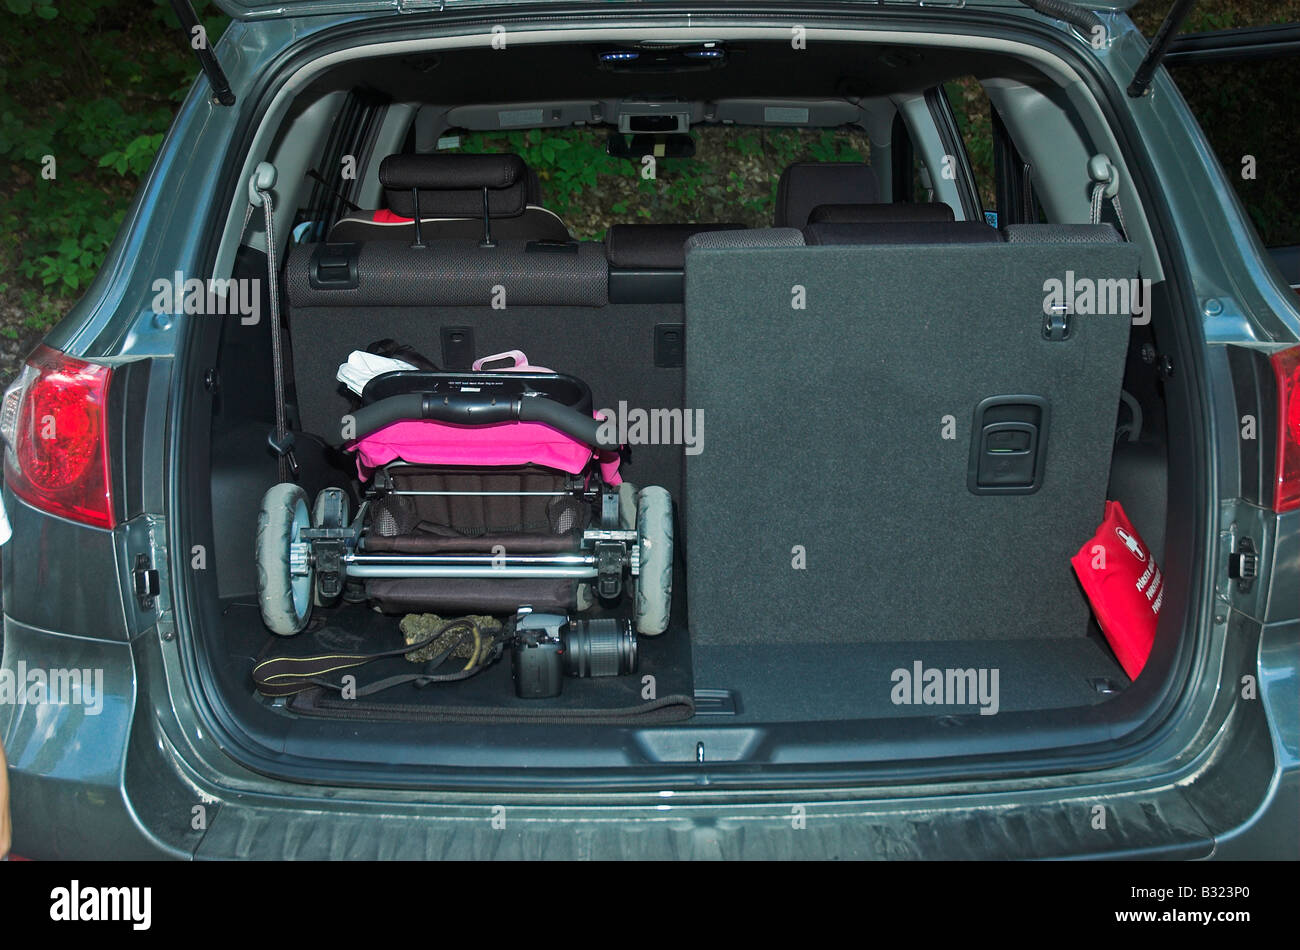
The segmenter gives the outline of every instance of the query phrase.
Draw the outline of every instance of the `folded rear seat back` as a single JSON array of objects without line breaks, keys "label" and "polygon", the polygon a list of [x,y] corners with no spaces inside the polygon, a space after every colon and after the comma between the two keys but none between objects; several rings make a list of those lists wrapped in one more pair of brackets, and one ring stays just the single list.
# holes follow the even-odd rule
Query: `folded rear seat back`
[{"label": "folded rear seat back", "polygon": [[1001,229],[1005,240],[1009,243],[1042,243],[1075,244],[1123,243],[1123,239],[1117,230],[1109,223],[1097,224],[1036,224],[1007,224]]},{"label": "folded rear seat back", "polygon": [[767,248],[776,247],[796,247],[805,245],[804,235],[796,228],[769,228],[734,231],[721,231],[702,233],[691,237],[686,244],[688,257],[691,250],[704,248],[719,249]]},{"label": "folded rear seat back", "polygon": [[[681,272],[674,272],[676,302],[653,300],[630,304],[609,305],[609,272],[601,243],[573,242],[563,245],[508,239],[498,239],[496,248],[480,248],[477,236],[457,240],[427,239],[425,248],[410,248],[410,239],[293,246],[286,260],[284,280],[292,338],[294,379],[302,428],[335,442],[341,416],[350,410],[351,400],[334,374],[350,352],[384,336],[409,344],[445,369],[465,370],[476,357],[517,349],[527,353],[531,363],[580,376],[591,386],[599,408],[618,408],[621,401],[642,412],[682,406],[682,363],[667,343],[682,338]],[[661,485],[679,497],[682,448],[675,444],[636,445],[627,477],[640,485]]]},{"label": "folded rear seat back", "polygon": [[980,221],[893,220],[881,223],[862,223],[829,221],[810,224],[803,230],[806,245],[863,245],[922,244],[936,243],[957,244],[1003,243],[1004,235],[996,229]]},{"label": "folded rear seat back", "polygon": [[582,345],[581,333],[609,321],[600,315],[608,300],[608,272],[602,246],[593,242],[561,244],[501,238],[494,247],[480,247],[477,238],[426,240],[424,248],[413,248],[407,240],[293,245],[283,268],[293,354],[293,367],[302,428],[335,441],[340,418],[350,405],[334,375],[352,351],[379,337],[390,337],[409,345],[446,369],[467,369],[474,357],[521,348],[538,365],[581,373],[585,365],[564,357],[567,347]]},{"label": "folded rear seat back", "polygon": [[[1131,321],[1129,313],[1068,313],[1068,334],[1047,332],[1050,283],[1137,279],[1139,250],[1097,229],[1087,243],[1073,243],[1083,232],[1039,229],[1036,239],[962,241],[971,228],[950,226],[947,243],[933,230],[925,243],[794,246],[707,246],[708,234],[692,240],[686,263],[686,405],[706,420],[704,450],[686,459],[684,509],[691,637],[704,643],[1031,639],[1084,635],[1090,613],[1071,572],[1070,559],[1102,518],[1117,405]],[[889,689],[887,671],[874,688]]]}]

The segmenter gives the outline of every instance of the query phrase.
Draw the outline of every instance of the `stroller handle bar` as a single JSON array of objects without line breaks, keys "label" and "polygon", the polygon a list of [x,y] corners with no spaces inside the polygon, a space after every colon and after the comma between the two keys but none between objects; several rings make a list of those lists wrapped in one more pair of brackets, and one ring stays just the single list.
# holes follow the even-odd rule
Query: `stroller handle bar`
[{"label": "stroller handle bar", "polygon": [[602,438],[601,421],[546,397],[520,397],[458,392],[444,394],[415,392],[393,395],[352,412],[353,430],[347,441],[360,439],[399,421],[426,419],[460,425],[485,425],[511,421],[538,422],[549,426],[593,448],[615,450],[619,448],[616,437],[612,440]]}]

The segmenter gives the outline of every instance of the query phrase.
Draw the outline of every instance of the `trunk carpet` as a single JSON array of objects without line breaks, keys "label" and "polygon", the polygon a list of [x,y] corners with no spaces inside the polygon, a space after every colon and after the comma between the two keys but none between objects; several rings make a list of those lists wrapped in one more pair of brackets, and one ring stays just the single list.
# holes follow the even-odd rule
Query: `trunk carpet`
[{"label": "trunk carpet", "polygon": [[997,704],[999,712],[1062,708],[1093,704],[1109,698],[1089,681],[1102,678],[1122,690],[1129,682],[1104,642],[1090,636],[1061,639],[962,642],[780,643],[757,645],[694,645],[697,686],[704,688],[726,688],[738,698],[738,715],[726,722],[843,720],[966,714],[977,711],[980,704],[938,705],[895,703],[895,669],[913,673],[918,660],[924,668],[989,670],[985,683],[993,685],[992,671],[997,671]]},{"label": "trunk carpet", "polygon": [[[692,666],[690,640],[678,624],[658,638],[638,638],[638,669],[631,675],[594,678],[565,678],[560,696],[544,699],[519,699],[515,694],[508,651],[497,663],[465,681],[418,686],[405,684],[348,701],[332,691],[317,688],[291,698],[289,708],[299,714],[343,718],[418,720],[567,721],[642,723],[675,721],[692,716]],[[370,652],[402,646],[403,640],[398,627],[399,617],[383,615],[364,606],[346,605],[322,613],[327,622],[295,637],[275,640],[267,646],[277,655],[304,656],[332,652]],[[400,656],[382,659],[345,671],[355,675],[358,687],[393,676],[420,672],[423,667]],[[454,661],[447,662],[441,671],[455,671]],[[594,618],[602,614],[594,609],[584,616]],[[653,677],[653,694],[645,678]],[[327,678],[337,683],[342,672]]]}]

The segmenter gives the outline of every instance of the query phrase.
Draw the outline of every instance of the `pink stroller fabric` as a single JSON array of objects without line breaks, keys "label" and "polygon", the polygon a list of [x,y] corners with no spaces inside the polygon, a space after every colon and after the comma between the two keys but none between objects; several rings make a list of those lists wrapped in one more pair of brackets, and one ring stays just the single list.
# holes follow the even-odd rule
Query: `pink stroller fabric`
[{"label": "pink stroller fabric", "polygon": [[[356,451],[359,477],[364,481],[377,469],[398,459],[412,464],[467,466],[512,466],[535,464],[577,475],[585,472],[593,457],[600,463],[602,479],[609,485],[621,484],[618,453],[594,450],[583,443],[542,423],[532,422],[511,422],[480,426],[464,426],[428,420],[409,420],[395,423],[356,442],[350,448]],[[481,358],[472,364],[472,371],[480,371],[486,364],[509,358],[514,365],[493,369],[510,371],[553,372],[545,368],[530,366],[524,352],[514,350]]]},{"label": "pink stroller fabric", "polygon": [[603,480],[610,485],[620,485],[619,456],[615,452],[598,451],[542,423],[530,422],[508,422],[482,426],[463,426],[429,420],[407,420],[392,424],[354,443],[359,476],[366,481],[376,469],[397,460],[424,465],[485,466],[511,466],[534,464],[574,474],[582,474],[593,459],[599,462]]}]

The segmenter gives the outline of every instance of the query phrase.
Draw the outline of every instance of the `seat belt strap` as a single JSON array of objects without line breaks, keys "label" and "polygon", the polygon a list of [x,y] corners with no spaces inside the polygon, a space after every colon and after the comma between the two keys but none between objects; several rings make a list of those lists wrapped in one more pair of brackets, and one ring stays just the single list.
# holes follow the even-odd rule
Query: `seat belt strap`
[{"label": "seat belt strap", "polygon": [[260,162],[248,183],[249,204],[244,219],[245,230],[255,207],[259,206],[263,209],[268,269],[268,290],[270,309],[275,416],[274,431],[268,435],[268,443],[277,456],[280,481],[297,480],[299,468],[294,452],[294,437],[288,426],[287,420],[283,333],[279,306],[278,269],[274,231],[274,210],[271,190],[276,182],[276,169],[270,162]]},{"label": "seat belt strap", "polygon": [[1110,199],[1122,236],[1128,241],[1127,229],[1118,196],[1119,186],[1119,172],[1105,154],[1096,154],[1088,162],[1089,175],[1092,181],[1090,218],[1091,224],[1100,224],[1104,198]]}]

